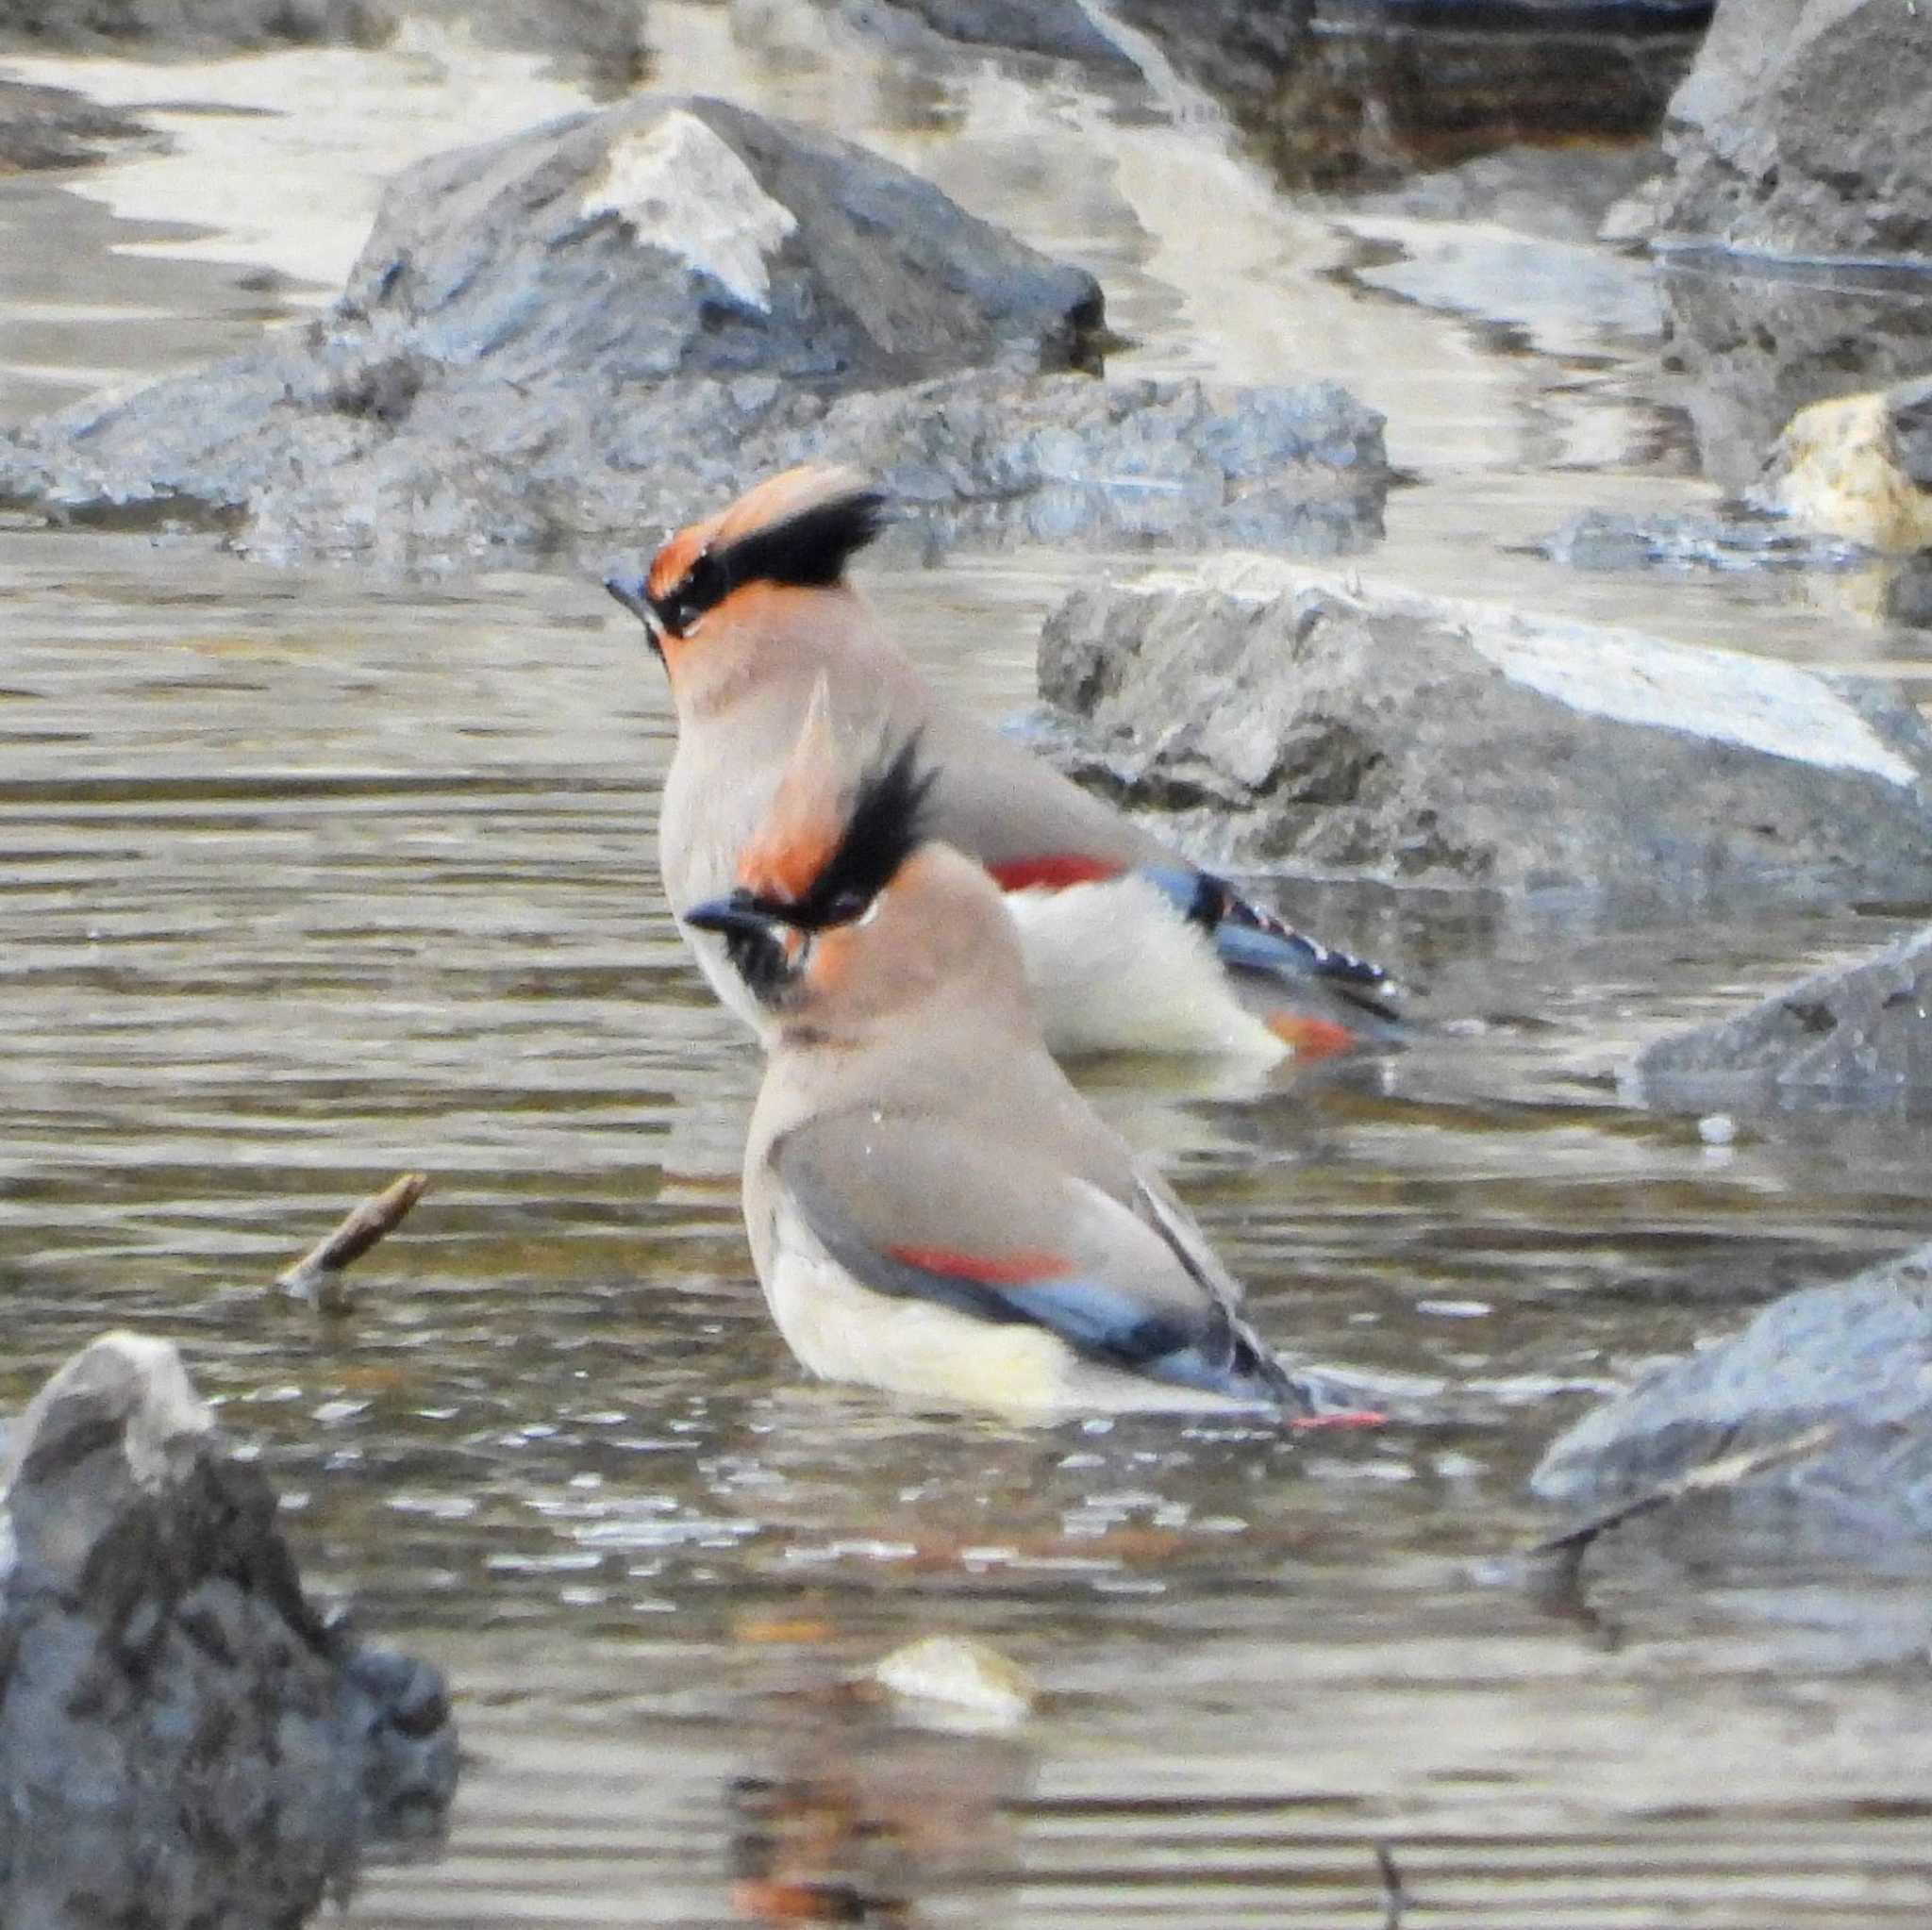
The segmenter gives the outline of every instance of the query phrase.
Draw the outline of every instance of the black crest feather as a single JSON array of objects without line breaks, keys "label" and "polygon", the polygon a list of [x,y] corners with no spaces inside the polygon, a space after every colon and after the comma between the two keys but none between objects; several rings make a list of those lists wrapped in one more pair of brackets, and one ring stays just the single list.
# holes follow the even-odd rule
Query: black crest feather
[{"label": "black crest feather", "polygon": [[773,524],[745,534],[718,553],[717,561],[731,587],[758,581],[809,587],[828,587],[841,580],[850,557],[877,539],[888,520],[886,498],[876,490],[857,490],[810,506]]},{"label": "black crest feather", "polygon": [[650,603],[658,621],[674,636],[682,636],[694,622],[741,586],[759,581],[805,587],[829,587],[841,580],[849,558],[878,537],[889,519],[886,497],[875,490],[858,490],[815,504],[766,527],[757,529],[720,549],[708,549],[700,554],[678,583]]},{"label": "black crest feather", "polygon": [[920,767],[920,735],[915,732],[891,757],[875,765],[860,781],[850,816],[836,849],[802,897],[789,905],[768,905],[770,913],[801,929],[818,929],[849,923],[862,916],[910,855],[926,840],[925,805],[938,774],[935,769]]}]

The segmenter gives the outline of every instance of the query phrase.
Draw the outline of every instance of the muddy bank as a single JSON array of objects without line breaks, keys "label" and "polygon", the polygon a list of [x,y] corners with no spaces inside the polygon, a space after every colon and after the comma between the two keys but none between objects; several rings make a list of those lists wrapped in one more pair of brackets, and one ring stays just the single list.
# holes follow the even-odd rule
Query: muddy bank
[{"label": "muddy bank", "polygon": [[1373,537],[1389,480],[1378,418],[1328,383],[1212,393],[1194,383],[1104,382],[1090,374],[1105,336],[1098,284],[971,217],[924,182],[846,142],[709,101],[642,98],[410,169],[392,188],[342,300],[325,320],[197,374],[47,418],[0,441],[0,495],[62,514],[222,522],[256,554],[358,553],[423,562],[498,552],[601,557],[734,494],[746,476],[813,458],[855,461],[949,529],[986,540],[1219,536],[1332,555]]},{"label": "muddy bank", "polygon": [[8,1433],[0,1612],[0,1909],[8,1922],[70,1930],[134,1922],[162,1930],[298,1924],[351,1876],[373,1840],[436,1833],[457,1779],[456,1736],[441,1677],[429,1665],[354,1641],[311,1606],[275,1522],[276,1499],[258,1469],[225,1443],[168,1342],[119,1333],[93,1342],[50,1380]]},{"label": "muddy bank", "polygon": [[[1041,646],[1040,690],[1068,733],[1068,763],[1105,791],[1165,816],[1172,835],[1213,864],[1338,872],[1411,883],[1668,900],[1737,895],[1800,902],[1906,897],[1932,886],[1932,735],[1910,704],[1883,687],[1730,653],[1333,578],[1261,557],[1225,557],[1185,574],[1076,593],[1048,620]],[[1211,704],[1177,709],[1177,690],[1215,692]]]}]

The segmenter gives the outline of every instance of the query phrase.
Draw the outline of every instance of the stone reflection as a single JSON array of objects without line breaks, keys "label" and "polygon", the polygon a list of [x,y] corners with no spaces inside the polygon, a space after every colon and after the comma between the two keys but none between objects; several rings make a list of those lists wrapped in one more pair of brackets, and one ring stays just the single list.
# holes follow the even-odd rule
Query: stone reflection
[{"label": "stone reflection", "polygon": [[764,1758],[730,1785],[727,1797],[733,1853],[731,1899],[741,1921],[748,1925],[845,1923],[908,1929],[954,1921],[991,1930],[1009,1918],[999,1899],[1009,1890],[1020,1858],[1014,1806],[1028,1795],[1035,1769],[1035,1750],[1011,1735],[952,1732],[905,1725],[857,1690],[802,1700],[782,1730],[773,1734]]},{"label": "stone reflection", "polygon": [[1887,387],[1932,371],[1932,288],[1924,276],[1854,272],[1722,272],[1710,261],[1665,265],[1657,277],[1663,304],[1665,367],[1678,378],[1707,475],[1728,492],[1738,493],[1756,482],[1782,429],[1797,410],[1818,401]]},{"label": "stone reflection", "polygon": [[1289,187],[1338,191],[1388,184],[1418,170],[1446,167],[1511,143],[1641,137],[1654,131],[1696,47],[1710,8],[1696,1],[1564,7],[1484,0],[1423,8],[1357,0],[1304,0],[1301,5],[1261,8],[1229,0],[1176,8],[1159,0],[1122,0],[1118,18],[1156,44],[1176,71],[1212,94]]}]

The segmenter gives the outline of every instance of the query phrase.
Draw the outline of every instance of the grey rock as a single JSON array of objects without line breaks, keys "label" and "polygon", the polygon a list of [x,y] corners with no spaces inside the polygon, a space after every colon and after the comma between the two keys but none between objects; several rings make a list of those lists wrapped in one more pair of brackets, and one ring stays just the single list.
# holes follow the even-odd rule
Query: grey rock
[{"label": "grey rock", "polygon": [[159,137],[132,117],[103,107],[70,90],[28,84],[0,76],[0,176],[11,172],[77,167],[96,161],[131,142],[158,143]]},{"label": "grey rock", "polygon": [[148,1930],[296,1924],[351,1873],[370,1838],[435,1831],[456,1783],[456,1737],[441,1678],[425,1663],[354,1644],[310,1607],[275,1520],[275,1499],[258,1470],[226,1445],[168,1342],[119,1333],[93,1342],[51,1378],[9,1432],[0,1532],[0,1922],[47,1930],[138,1923]]},{"label": "grey rock", "polygon": [[1756,483],[1776,439],[1793,414],[1813,402],[1913,380],[1932,367],[1932,288],[1923,276],[1886,273],[1754,271],[1736,262],[1672,257],[1657,278],[1663,307],[1665,367],[1675,376],[1674,391],[1690,416],[1706,474],[1728,491],[1740,492]]},{"label": "grey rock", "polygon": [[196,517],[232,524],[242,546],[275,557],[327,550],[421,563],[491,552],[602,557],[734,493],[757,474],[807,458],[844,459],[879,472],[934,521],[982,540],[1216,534],[1335,553],[1374,535],[1388,483],[1379,418],[1329,384],[1209,394],[1193,382],[1108,384],[1082,373],[1102,319],[1098,286],[967,215],[927,184],[847,143],[708,100],[641,99],[421,164],[392,186],[341,304],[307,330],[126,397],[87,402],[0,440],[0,497],[68,515]]},{"label": "grey rock", "polygon": [[1670,104],[1665,136],[1674,175],[1661,219],[1660,245],[1700,244],[1788,258],[1932,262],[1932,143],[1927,143],[1925,103],[1932,95],[1932,38],[1920,12],[1901,0],[1721,0],[1694,68]]},{"label": "grey rock", "polygon": [[1922,1534],[1932,1527],[1932,1245],[1841,1282],[1802,1289],[1774,1301],[1740,1331],[1686,1357],[1663,1365],[1565,1431],[1548,1449],[1531,1477],[1533,1490],[1550,1501],[1589,1507],[1613,1504],[1667,1484],[1712,1459],[1777,1446],[1828,1423],[1836,1433],[1814,1452],[1750,1478],[1740,1496],[1839,1515],[1847,1525]]},{"label": "grey rock", "polygon": [[1646,1103],[1694,1107],[1775,1104],[1924,1101],[1932,1091],[1932,928],[1910,935],[1862,960],[1815,973],[1765,998],[1737,1016],[1653,1040],[1635,1059],[1624,1079],[1630,1096]]},{"label": "grey rock", "polygon": [[1763,895],[1796,901],[1912,896],[1932,889],[1932,736],[1913,707],[1883,687],[1721,651],[1403,591],[1380,591],[1264,557],[1230,557],[1185,574],[1076,593],[1048,619],[1041,644],[1040,689],[1071,734],[1074,773],[1139,807],[1166,814],[1164,831],[1206,861],[1242,870],[1280,866],[1420,883],[1674,899]]}]

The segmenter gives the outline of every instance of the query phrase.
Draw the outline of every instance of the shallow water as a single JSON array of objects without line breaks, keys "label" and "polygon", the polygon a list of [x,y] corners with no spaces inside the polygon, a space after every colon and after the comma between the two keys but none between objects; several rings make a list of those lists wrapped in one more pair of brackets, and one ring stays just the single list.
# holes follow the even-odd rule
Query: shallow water
[{"label": "shallow water", "polygon": [[[1092,1067],[1094,1098],[1169,1169],[1252,1292],[1258,1325],[1312,1358],[1412,1378],[1387,1430],[1301,1438],[1142,1422],[1028,1432],[802,1385],[765,1319],[738,1228],[735,1173],[756,1061],[685,964],[657,896],[650,844],[669,724],[654,664],[593,585],[541,575],[417,583],[258,568],[164,535],[0,531],[0,1271],[11,1321],[0,1404],[15,1406],[69,1350],[108,1323],[166,1332],[275,1474],[309,1575],[451,1674],[472,1760],[441,1858],[367,1872],[348,1925],[857,1921],[987,1925],[1380,1923],[1388,1913],[1374,1846],[1387,1843],[1423,1924],[1790,1926],[1925,1921],[1932,1749],[1920,1716],[1931,1606],[1921,1578],[1630,1536],[1554,1590],[1514,1556],[1550,1524],[1522,1495],[1540,1445],[1593,1390],[1770,1296],[1913,1243],[1932,1217],[1932,1130],[1914,1118],[1774,1117],[1707,1147],[1692,1121],[1622,1107],[1612,1074],[1643,1038],[1891,929],[1853,916],[1624,926],[1326,887],[1282,887],[1288,907],[1428,988],[1443,1028],[1391,1060],[1243,1084],[1167,1066]],[[1917,662],[1913,635],[1824,614],[1792,584],[1590,578],[1512,553],[1576,507],[1701,500],[1642,334],[1591,332],[1590,290],[1551,273],[1534,341],[1517,314],[1473,318],[1448,272],[1378,288],[1359,237],[1271,198],[1207,111],[1123,110],[974,67],[900,92],[813,53],[822,15],[767,8],[798,44],[752,58],[718,9],[659,3],[663,75],[868,131],[962,196],[1097,265],[1147,367],[1340,374],[1391,412],[1391,446],[1419,479],[1392,501],[1385,564],[1437,583],[1844,664]],[[157,184],[143,160],[59,183],[0,184],[7,407],[197,358],[257,326],[246,284],[269,261],[291,308],[341,262],[270,256],[217,220],[221,144]],[[991,716],[1024,704],[1037,617],[1075,576],[1131,561],[1030,554],[878,578],[875,591],[934,676]],[[978,1634],[1035,1672],[1047,1700],[1011,1733],[951,1733],[850,1689],[888,1648],[938,1628]],[[324,1323],[265,1284],[350,1202],[408,1166],[434,1176],[407,1230],[359,1265],[356,1313]],[[358,58],[397,88],[475,85],[475,50],[426,80],[422,48]],[[1174,182],[1216,183],[1255,219],[1216,240],[1188,222]],[[290,107],[301,69],[234,62],[219,97]],[[504,60],[505,125],[554,110],[553,83]],[[109,254],[168,221],[194,230],[190,257]],[[268,146],[281,168],[317,166],[295,112]],[[1445,223],[1402,244],[1420,262],[1469,240]],[[45,321],[63,288],[90,320]],[[441,144],[456,93],[423,116]]]}]

